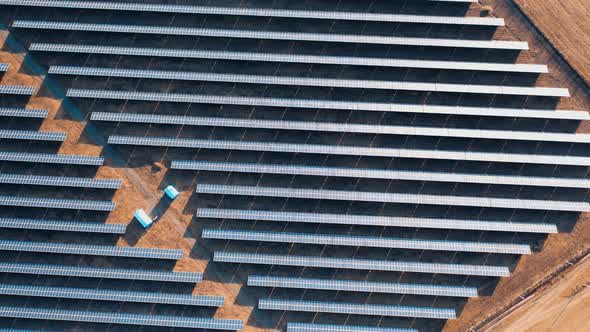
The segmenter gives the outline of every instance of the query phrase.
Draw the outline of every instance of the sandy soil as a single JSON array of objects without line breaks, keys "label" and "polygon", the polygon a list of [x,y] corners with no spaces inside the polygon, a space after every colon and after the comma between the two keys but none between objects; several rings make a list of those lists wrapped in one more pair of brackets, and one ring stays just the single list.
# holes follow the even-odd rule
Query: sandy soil
[{"label": "sandy soil", "polygon": [[537,27],[554,46],[557,50],[580,75],[590,85],[590,47],[588,47],[590,40],[590,1],[584,0],[514,0]]},{"label": "sandy soil", "polygon": [[509,315],[491,327],[485,330],[490,332],[511,331],[565,331],[578,332],[590,330],[590,322],[582,312],[587,312],[590,307],[590,259],[587,258],[565,273],[556,278],[550,286],[538,292]]}]

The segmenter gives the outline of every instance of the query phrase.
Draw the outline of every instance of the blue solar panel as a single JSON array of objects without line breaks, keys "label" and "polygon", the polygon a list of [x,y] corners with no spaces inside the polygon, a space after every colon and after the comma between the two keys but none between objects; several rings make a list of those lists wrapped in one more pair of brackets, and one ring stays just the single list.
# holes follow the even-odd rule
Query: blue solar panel
[{"label": "blue solar panel", "polygon": [[182,258],[182,250],[131,247],[96,245],[65,243],[43,242],[0,240],[0,250],[11,251],[36,252],[53,253],[80,255],[87,255],[104,256],[161,259],[177,260]]},{"label": "blue solar panel", "polygon": [[115,207],[115,203],[110,201],[82,200],[72,199],[56,199],[50,198],[28,197],[0,196],[0,206],[34,207],[41,208],[71,209],[76,210],[108,211],[112,211]]},{"label": "blue solar panel", "polygon": [[72,155],[49,154],[43,153],[33,153],[11,152],[0,152],[0,161],[26,162],[35,163],[67,164],[76,165],[84,165],[101,166],[104,161],[103,157]]},{"label": "blue solar panel", "polygon": [[454,309],[446,308],[420,307],[415,307],[391,305],[362,304],[335,302],[311,301],[280,300],[267,299],[259,299],[258,306],[259,309],[293,311],[330,313],[343,314],[368,315],[382,316],[405,317],[440,319],[456,319],[456,314]]},{"label": "blue solar panel", "polygon": [[18,108],[14,108],[0,107],[0,117],[15,117],[30,118],[34,118],[43,119],[47,117],[49,111],[45,109],[34,109]]},{"label": "blue solar panel", "polygon": [[288,322],[287,327],[287,332],[418,332],[418,329],[406,328],[384,327],[363,326],[347,325],[303,323]]},{"label": "blue solar panel", "polygon": [[9,64],[7,63],[0,63],[0,72],[4,72],[8,70],[9,66]]},{"label": "blue solar panel", "polygon": [[121,180],[111,179],[98,179],[74,177],[50,176],[41,176],[17,174],[0,174],[0,183],[11,184],[21,184],[32,185],[53,186],[72,187],[89,188],[112,189],[119,189],[121,185]]},{"label": "blue solar panel", "polygon": [[111,268],[80,266],[56,265],[42,264],[12,263],[0,262],[0,272],[21,274],[44,275],[63,276],[112,279],[143,280],[167,282],[192,283],[197,283],[202,281],[202,274],[190,272],[179,272],[152,270],[139,270],[133,269]]},{"label": "blue solar panel", "polygon": [[124,234],[127,226],[126,224],[106,224],[94,222],[78,221],[52,220],[40,219],[22,218],[0,217],[0,228],[24,229],[37,230],[45,230],[69,232],[96,233],[113,234]]},{"label": "blue solar panel", "polygon": [[66,138],[66,133],[54,132],[43,132],[23,130],[0,130],[0,139],[24,140],[31,141],[48,141],[63,142]]},{"label": "blue solar panel", "polygon": [[220,296],[214,296],[183,294],[166,293],[158,292],[142,292],[118,290],[63,287],[36,286],[28,285],[0,284],[0,294],[7,295],[62,298],[105,301],[112,301],[167,304],[198,306],[208,306],[217,307],[222,306],[224,302],[224,298]]},{"label": "blue solar panel", "polygon": [[12,95],[23,95],[30,96],[34,94],[35,92],[35,88],[27,86],[16,86],[0,85],[0,96],[1,94]]},{"label": "blue solar panel", "polygon": [[194,317],[186,317],[162,315],[125,313],[119,312],[108,312],[86,311],[20,307],[0,306],[0,317],[64,321],[85,322],[142,326],[174,327],[204,329],[230,330],[234,331],[243,329],[243,325],[242,321]]}]

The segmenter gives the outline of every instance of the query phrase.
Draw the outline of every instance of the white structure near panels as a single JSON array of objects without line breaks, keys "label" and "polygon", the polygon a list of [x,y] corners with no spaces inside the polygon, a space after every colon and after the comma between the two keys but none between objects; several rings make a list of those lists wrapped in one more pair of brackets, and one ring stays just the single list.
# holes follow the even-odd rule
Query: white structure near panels
[{"label": "white structure near panels", "polygon": [[590,120],[590,113],[567,110],[551,111],[545,110],[484,107],[450,106],[429,105],[421,104],[401,104],[366,102],[296,99],[230,96],[184,94],[147,92],[139,92],[112,90],[82,89],[68,89],[66,94],[68,97],[102,99],[170,102],[209,104],[220,104],[275,107],[286,107],[310,109],[323,109],[353,111],[398,112],[405,113],[489,116],[494,117],[506,117],[575,120]]},{"label": "white structure near panels", "polygon": [[55,253],[63,254],[80,255],[108,256],[115,257],[124,257],[143,258],[158,259],[177,260],[182,258],[182,250],[149,248],[97,245],[84,244],[64,243],[40,242],[4,240],[0,240],[0,250],[7,251],[32,252]]},{"label": "white structure near panels", "polygon": [[92,233],[115,234],[124,234],[127,226],[126,224],[108,224],[84,221],[76,221],[54,220],[25,218],[5,217],[0,217],[0,228],[19,229],[41,230],[70,232]]},{"label": "white structure near panels", "polygon": [[385,260],[340,258],[326,257],[283,255],[258,254],[234,252],[223,252],[215,251],[213,261],[220,262],[243,264],[278,265],[288,266],[311,267],[341,269],[385,271],[428,273],[459,275],[507,277],[511,274],[507,267],[499,266],[429,263]]},{"label": "white structure near panels", "polygon": [[209,239],[272,242],[343,246],[362,247],[389,248],[396,248],[422,250],[457,251],[514,254],[531,254],[530,246],[518,244],[492,243],[457,241],[420,240],[410,239],[358,236],[305,233],[255,231],[245,230],[226,230],[205,228],[202,232],[202,238]]},{"label": "white structure near panels", "polygon": [[156,304],[164,304],[217,307],[222,306],[224,302],[224,298],[219,296],[195,296],[188,294],[177,294],[171,293],[149,292],[126,291],[118,290],[59,287],[43,286],[8,284],[0,284],[0,294],[6,295],[61,298],[90,300],[131,302]]},{"label": "white structure near panels", "polygon": [[324,324],[310,323],[288,322],[286,331],[289,332],[418,332],[418,330],[410,328],[375,327],[368,326],[346,325]]},{"label": "white structure near panels", "polygon": [[227,29],[192,28],[165,26],[150,26],[86,23],[80,23],[49,21],[35,21],[17,20],[12,23],[12,28],[20,28],[54,30],[107,32],[147,34],[176,35],[202,37],[235,38],[277,40],[349,43],[392,45],[463,48],[499,49],[506,50],[528,50],[527,42],[513,41],[457,39],[400,37],[392,36],[337,34],[249,30]]},{"label": "white structure near panels", "polygon": [[257,210],[223,209],[199,208],[196,213],[197,217],[204,218],[231,219],[251,221],[268,221],[298,223],[374,226],[395,227],[408,227],[442,229],[474,230],[481,231],[515,232],[536,233],[558,233],[557,227],[553,224],[493,221],[426,218],[402,217],[377,216],[369,215],[354,215],[319,213],[313,213]]},{"label": "white structure near panels", "polygon": [[258,306],[259,309],[293,311],[314,312],[344,314],[385,316],[423,318],[440,319],[456,319],[456,314],[454,309],[444,308],[418,307],[412,307],[388,305],[361,304],[334,302],[310,301],[282,300],[266,299],[259,299]]},{"label": "white structure near panels", "polygon": [[196,161],[184,160],[172,160],[170,169],[184,170],[252,173],[317,176],[343,177],[400,180],[471,183],[506,185],[538,186],[572,188],[590,188],[590,180],[582,178],[576,179],[572,178],[542,177],[510,176],[439,172],[402,171],[379,169],[352,168],[273,164]]},{"label": "white structure near panels", "polygon": [[202,329],[228,330],[232,331],[241,330],[243,326],[242,321],[236,320],[229,320],[206,318],[139,314],[115,312],[84,311],[80,310],[48,309],[21,307],[0,306],[0,317],[62,321],[85,322],[142,326],[171,327]]},{"label": "white structure near panels", "polygon": [[153,270],[143,270],[119,268],[109,268],[85,266],[52,265],[46,264],[14,263],[0,262],[0,272],[6,273],[61,276],[115,279],[140,280],[166,282],[191,283],[197,283],[202,281],[202,274],[190,272],[177,272]]},{"label": "white structure near panels", "polygon": [[263,287],[304,289],[358,292],[397,294],[404,294],[457,297],[477,297],[478,293],[477,288],[471,287],[421,284],[414,284],[387,282],[375,282],[350,280],[328,279],[300,278],[248,275],[247,286]]},{"label": "white structure near panels", "polygon": [[[152,4],[96,1],[32,0],[0,0],[0,5],[11,5],[44,7],[105,10],[120,11],[154,12],[184,14],[225,15],[239,16],[272,17],[314,19],[345,20],[379,22],[415,23],[434,24],[489,26],[504,26],[504,20],[500,18],[484,17],[432,16],[358,12],[306,10],[293,10],[262,8],[250,8],[182,5],[166,4]],[[475,2],[471,0],[461,0],[461,2]]]}]

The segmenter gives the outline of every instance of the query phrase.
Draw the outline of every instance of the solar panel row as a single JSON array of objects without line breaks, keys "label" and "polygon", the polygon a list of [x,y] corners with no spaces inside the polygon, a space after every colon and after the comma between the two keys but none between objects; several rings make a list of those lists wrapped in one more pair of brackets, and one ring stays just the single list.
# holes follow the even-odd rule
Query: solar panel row
[{"label": "solar panel row", "polygon": [[27,86],[18,86],[0,85],[0,96],[1,94],[12,95],[23,95],[30,96],[34,94],[35,92],[35,88]]},{"label": "solar panel row", "polygon": [[110,201],[82,200],[72,199],[55,199],[51,198],[29,197],[0,196],[0,206],[34,207],[41,208],[71,209],[78,210],[106,211],[110,211],[114,210],[115,204]]},{"label": "solar panel row", "polygon": [[390,193],[357,191],[322,190],[276,187],[234,186],[230,185],[198,184],[195,192],[203,194],[234,195],[269,197],[274,197],[327,200],[337,200],[410,204],[421,204],[455,206],[467,206],[489,208],[523,209],[544,210],[569,211],[581,212],[590,211],[590,203],[586,202],[518,199],[483,197],[455,196]]},{"label": "solar panel row", "polygon": [[91,300],[148,303],[199,306],[208,306],[217,307],[222,306],[224,302],[224,298],[219,296],[205,296],[156,292],[142,292],[104,289],[96,289],[65,287],[56,287],[25,285],[7,284],[0,284],[0,294],[7,295],[61,298]]},{"label": "solar panel row", "polygon": [[194,28],[163,26],[139,25],[107,24],[49,21],[14,20],[12,24],[12,28],[20,28],[54,30],[109,32],[143,34],[176,35],[202,37],[235,38],[271,40],[305,41],[318,42],[351,43],[393,45],[439,47],[495,49],[506,50],[528,50],[528,43],[517,41],[484,40],[464,39],[420,38],[389,36],[345,34],[296,32],[228,29]]},{"label": "solar panel row", "polygon": [[114,257],[126,257],[139,258],[160,259],[177,260],[182,258],[182,250],[131,247],[113,246],[67,243],[38,242],[26,241],[0,240],[0,250],[8,251],[31,252],[56,253],[62,254],[81,255],[107,256]]},{"label": "solar panel row", "polygon": [[279,255],[257,254],[234,252],[223,252],[215,251],[213,261],[219,262],[246,264],[274,265],[342,269],[384,271],[412,272],[421,273],[429,273],[459,275],[472,275],[485,276],[506,277],[510,275],[509,268],[502,266],[492,266],[457,264],[426,263],[418,262],[398,261],[384,260],[339,258],[329,257],[305,256]]},{"label": "solar panel row", "polygon": [[[313,19],[346,20],[380,22],[416,23],[489,26],[504,26],[504,20],[500,18],[486,17],[433,16],[427,15],[410,15],[383,13],[361,12],[306,10],[292,10],[265,8],[252,8],[205,6],[199,6],[166,4],[110,2],[97,1],[29,0],[0,0],[0,4],[10,5],[67,8],[124,11],[155,12],[185,14],[224,15],[241,16],[294,18]],[[460,2],[474,2],[470,0]]]},{"label": "solar panel row", "polygon": [[347,280],[330,279],[298,278],[250,275],[248,275],[247,286],[305,289],[358,292],[396,294],[407,294],[437,296],[462,297],[478,297],[478,290],[474,287],[450,286],[441,285],[397,283],[391,282],[378,282]]},{"label": "solar panel row", "polygon": [[0,228],[20,229],[43,230],[70,232],[95,233],[114,234],[124,234],[127,226],[126,224],[106,224],[94,222],[78,221],[51,220],[41,219],[19,218],[5,217],[0,217]]},{"label": "solar panel row", "polygon": [[232,150],[311,154],[334,155],[370,156],[376,157],[431,159],[514,163],[558,165],[585,166],[590,166],[590,157],[578,156],[549,155],[517,153],[499,153],[426,149],[413,149],[334,145],[306,144],[256,141],[242,141],[203,139],[190,139],[159,137],[146,137],[111,135],[108,139],[108,144],[119,145],[148,146],[171,147],[196,149]]},{"label": "solar panel row", "polygon": [[72,155],[49,154],[45,153],[34,153],[12,152],[0,152],[0,161],[24,162],[37,163],[63,164],[74,165],[84,165],[101,166],[104,161],[103,157]]},{"label": "solar panel row", "polygon": [[121,185],[121,181],[116,179],[99,179],[75,177],[49,176],[24,175],[22,174],[0,174],[0,183],[11,184],[41,185],[46,186],[55,186],[70,187],[89,188],[112,189],[118,189]]},{"label": "solar panel row", "polygon": [[549,233],[558,233],[556,225],[552,224],[474,220],[445,219],[439,218],[391,217],[387,216],[353,215],[318,213],[290,212],[256,210],[222,209],[199,208],[196,213],[197,217],[257,221],[270,221],[296,223],[310,223],[329,224],[398,227],[409,227],[443,229],[451,229],[508,232]]},{"label": "solar panel row", "polygon": [[579,178],[537,177],[492,175],[486,175],[463,173],[429,172],[377,169],[329,167],[294,165],[272,164],[238,163],[178,160],[172,160],[170,169],[206,171],[273,174],[296,175],[341,177],[406,180],[413,181],[425,181],[471,183],[506,185],[559,187],[570,188],[590,188],[590,180]]},{"label": "solar panel row", "polygon": [[22,307],[0,306],[0,317],[62,321],[86,322],[143,326],[172,327],[200,329],[206,329],[229,330],[233,331],[242,329],[243,325],[242,321],[236,320],[229,320],[206,318],[170,316],[162,315],[124,313],[118,312],[107,312],[53,309]]},{"label": "solar panel row", "polygon": [[12,263],[0,262],[0,272],[7,273],[60,276],[95,278],[138,280],[186,283],[198,283],[202,281],[202,274],[190,272],[177,272],[153,270],[143,270],[116,268],[112,268],[81,266],[55,265],[44,264]]},{"label": "solar panel row", "polygon": [[397,81],[340,79],[312,77],[280,76],[210,73],[202,72],[182,72],[147,70],[123,69],[114,68],[52,67],[48,73],[84,76],[121,77],[130,78],[165,79],[196,81],[274,85],[341,88],[372,89],[435,92],[504,95],[523,95],[557,97],[569,97],[568,89],[537,87],[486,85],[461,84]]},{"label": "solar panel row", "polygon": [[283,300],[277,300],[264,298],[259,300],[258,305],[259,309],[310,312],[315,312],[345,314],[370,315],[382,316],[403,317],[440,319],[456,319],[456,314],[454,309],[446,308],[418,307],[413,307],[389,305],[363,304],[335,302],[309,301]]},{"label": "solar panel row", "polygon": [[48,141],[63,142],[66,138],[66,133],[56,132],[43,132],[24,130],[0,130],[0,139],[26,140],[44,141]]},{"label": "solar panel row", "polygon": [[287,327],[287,332],[418,332],[418,330],[410,328],[379,327],[365,326],[344,325],[326,324],[304,323],[292,322],[288,322]]},{"label": "solar panel row", "polygon": [[113,90],[79,89],[68,89],[67,97],[121,100],[150,101],[207,104],[221,104],[254,106],[283,107],[311,109],[325,109],[353,111],[399,112],[404,113],[435,114],[466,115],[502,117],[581,120],[590,119],[590,113],[584,112],[563,110],[555,111],[527,109],[451,106],[444,106],[417,104],[400,104],[365,102],[322,100],[290,99],[255,97],[179,94],[147,92],[138,92]]},{"label": "solar panel row", "polygon": [[335,132],[362,133],[395,135],[428,136],[460,138],[494,139],[509,140],[542,141],[576,143],[590,143],[590,135],[586,134],[538,132],[528,131],[500,130],[470,129],[435,127],[402,126],[374,125],[351,123],[296,121],[214,117],[176,116],[172,115],[93,112],[90,120],[97,121],[133,123],[204,126],[212,126],[236,128],[246,128],[269,129],[304,131]]},{"label": "solar panel row", "polygon": [[282,232],[253,231],[243,230],[228,230],[204,228],[202,232],[202,237],[206,239],[249,241],[308,244],[362,247],[389,248],[395,248],[423,250],[457,251],[514,254],[530,254],[531,252],[529,245],[517,244],[472,242],[460,241],[445,241],[375,237],[322,234]]},{"label": "solar panel row", "polygon": [[7,63],[0,63],[0,72],[4,72],[8,70],[9,66],[9,64]]},{"label": "solar panel row", "polygon": [[0,117],[12,117],[33,118],[37,118],[41,119],[46,118],[48,114],[48,110],[44,109],[34,109],[18,108],[14,108],[0,107]]}]

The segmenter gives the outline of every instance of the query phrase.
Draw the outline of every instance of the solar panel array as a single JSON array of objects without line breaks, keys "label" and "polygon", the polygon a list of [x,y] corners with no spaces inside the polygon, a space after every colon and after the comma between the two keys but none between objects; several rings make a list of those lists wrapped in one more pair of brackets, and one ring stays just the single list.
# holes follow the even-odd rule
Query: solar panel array
[{"label": "solar panel array", "polygon": [[110,234],[125,234],[127,224],[107,224],[94,222],[78,221],[54,220],[6,217],[0,217],[0,228],[17,229],[44,230],[49,230],[67,232],[97,233]]},{"label": "solar panel array", "polygon": [[21,130],[0,130],[0,139],[26,140],[47,141],[63,142],[66,138],[66,134],[58,132],[44,132]]},{"label": "solar panel array", "polygon": [[[360,326],[347,318],[346,325],[330,324],[329,315],[314,315],[314,322],[288,322],[286,331],[415,331],[422,319],[454,319],[461,306],[451,299],[479,296],[478,288],[508,275],[517,255],[531,254],[531,240],[557,231],[561,218],[590,210],[583,193],[590,185],[586,176],[590,158],[584,151],[590,137],[573,130],[580,120],[590,120],[588,112],[549,109],[562,97],[569,97],[568,89],[534,86],[538,74],[548,73],[547,65],[531,63],[509,63],[519,51],[528,49],[527,42],[489,39],[489,27],[503,26],[503,19],[487,17],[463,17],[469,0],[438,0],[391,5],[402,13],[386,12],[378,6],[367,8],[359,4],[305,7],[284,3],[271,8],[257,7],[256,1],[246,7],[133,2],[0,0],[0,4],[48,8],[11,22],[16,33],[26,29],[38,30],[28,49],[61,59],[48,67],[48,74],[77,76],[65,87],[67,98],[97,99],[104,107],[91,107],[90,120],[115,128],[107,139],[110,145],[165,148],[161,160],[174,156],[170,169],[190,178],[199,196],[196,217],[214,219],[202,232],[203,242],[227,241],[223,250],[213,249],[213,262],[235,264],[239,277],[241,265],[255,265],[265,271],[248,276],[248,286],[289,289],[259,300],[258,309],[348,315],[410,317],[396,320],[408,328],[385,327],[379,318],[377,326]],[[19,287],[16,294],[26,296],[34,291],[51,297],[132,300],[161,303],[150,294],[117,294],[102,290]],[[57,177],[12,178],[0,175],[0,183],[90,187],[108,184]],[[372,301],[343,302],[340,291],[352,296],[370,292]],[[71,267],[36,267],[37,273],[61,273]],[[398,305],[379,304],[392,294],[401,294]],[[80,42],[60,37],[60,30],[82,38]],[[109,11],[107,20],[89,10]],[[176,134],[160,135],[159,129],[179,130]],[[54,15],[51,8],[65,10],[66,15]],[[315,276],[319,268],[331,274]],[[78,270],[66,272],[84,275],[88,271]],[[110,323],[126,323],[109,316]],[[5,220],[7,227],[21,221]],[[148,128],[144,136],[136,128]],[[459,8],[456,16],[445,16]],[[138,108],[142,114],[128,113]]]},{"label": "solar panel array", "polygon": [[5,63],[0,63],[0,72],[4,72],[8,70],[9,66],[9,64]]},{"label": "solar panel array", "polygon": [[28,319],[36,319],[60,321],[86,322],[112,324],[117,324],[143,326],[169,327],[226,330],[234,331],[242,329],[243,323],[238,320],[229,320],[205,318],[172,316],[144,314],[138,314],[114,312],[107,312],[55,309],[46,309],[23,307],[16,307],[0,306],[0,317],[4,317]]},{"label": "solar panel array", "polygon": [[32,185],[53,186],[88,188],[111,189],[119,189],[121,185],[121,180],[113,179],[99,179],[75,177],[44,176],[27,175],[17,174],[5,174],[0,174],[0,183],[11,184],[21,184]]},{"label": "solar panel array", "polygon": [[34,94],[36,90],[32,87],[26,86],[16,86],[0,85],[0,95],[21,95],[30,96]]},{"label": "solar panel array", "polygon": [[47,297],[64,298],[88,300],[111,301],[132,302],[168,304],[198,306],[208,306],[217,307],[222,306],[224,301],[223,297],[215,296],[193,296],[189,294],[172,294],[152,292],[121,291],[119,290],[95,289],[63,287],[36,286],[30,285],[6,284],[0,284],[0,294],[5,295],[40,297]]},{"label": "solar panel array", "polygon": [[60,199],[36,197],[3,196],[0,196],[0,206],[32,207],[39,208],[71,209],[76,210],[107,211],[113,211],[115,207],[115,203],[108,201],[85,200],[71,199]]},{"label": "solar panel array", "polygon": [[0,117],[10,117],[31,118],[35,118],[42,119],[46,118],[48,114],[48,110],[44,109],[34,109],[18,108],[0,107]]},{"label": "solar panel array", "polygon": [[0,152],[0,161],[24,162],[31,163],[65,164],[72,165],[85,165],[98,166],[102,165],[104,161],[103,157],[86,156],[76,155],[64,155],[58,154],[38,153],[16,152]]}]

